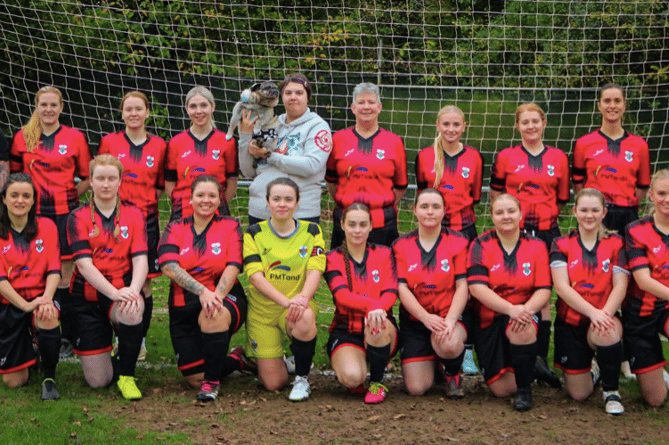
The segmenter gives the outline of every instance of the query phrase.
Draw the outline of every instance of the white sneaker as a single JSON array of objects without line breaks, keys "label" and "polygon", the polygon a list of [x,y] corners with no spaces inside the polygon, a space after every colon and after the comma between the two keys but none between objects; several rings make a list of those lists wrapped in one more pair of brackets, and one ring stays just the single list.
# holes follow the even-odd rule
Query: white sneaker
[{"label": "white sneaker", "polygon": [[624,413],[624,408],[621,402],[621,398],[618,391],[603,391],[603,397],[605,401],[605,413],[613,415],[620,415]]},{"label": "white sneaker", "polygon": [[311,391],[309,382],[307,376],[296,376],[293,383],[293,387],[290,393],[289,398],[290,401],[297,402],[302,401],[308,399]]}]

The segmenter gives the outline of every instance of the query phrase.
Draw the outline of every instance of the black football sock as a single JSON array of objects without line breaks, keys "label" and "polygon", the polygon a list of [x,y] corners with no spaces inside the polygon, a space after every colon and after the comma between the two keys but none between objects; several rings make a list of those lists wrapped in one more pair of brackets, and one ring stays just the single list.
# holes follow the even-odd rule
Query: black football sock
[{"label": "black football sock", "polygon": [[510,354],[511,364],[514,368],[516,384],[518,388],[529,387],[534,379],[534,369],[537,353],[537,343],[535,342],[528,345],[522,345],[510,344]]},{"label": "black football sock", "polygon": [[153,298],[150,294],[149,296],[145,296],[144,301],[145,308],[144,311],[142,321],[143,334],[143,338],[146,338],[150,327],[151,322],[154,303]]},{"label": "black football sock", "polygon": [[385,370],[390,358],[390,344],[384,346],[378,347],[367,345],[367,356],[370,366],[370,382],[382,382],[383,380]]},{"label": "black football sock", "polygon": [[446,376],[453,377],[459,373],[464,359],[465,351],[464,348],[462,352],[458,357],[452,358],[439,358],[440,362],[444,365],[444,373]]},{"label": "black football sock", "polygon": [[600,370],[602,389],[605,391],[614,391],[618,390],[619,386],[620,368],[623,354],[622,349],[622,343],[619,341],[613,345],[607,346],[597,346],[597,360]]},{"label": "black football sock", "polygon": [[58,365],[61,336],[60,328],[57,327],[52,329],[39,329],[36,334],[38,345],[38,349],[40,354],[43,371],[45,378],[55,379],[56,366]]},{"label": "black football sock", "polygon": [[295,374],[298,376],[307,376],[310,371],[313,358],[315,354],[316,338],[315,336],[312,340],[304,341],[293,338],[290,347],[292,352],[295,357]]},{"label": "black football sock", "polygon": [[539,325],[538,329],[537,338],[537,355],[543,358],[547,361],[551,332],[551,326],[552,324],[550,320],[542,320]]},{"label": "black football sock", "polygon": [[72,298],[69,291],[69,288],[58,288],[54,296],[54,300],[58,302],[60,310],[61,337],[67,339],[71,344],[75,344],[77,334],[76,323],[76,316],[72,302]]},{"label": "black football sock", "polygon": [[128,376],[134,376],[135,368],[138,356],[140,351],[142,339],[142,324],[130,325],[118,323],[117,335],[119,340],[118,351],[118,355],[119,375]]},{"label": "black football sock", "polygon": [[204,379],[211,381],[219,381],[221,377],[223,368],[224,358],[227,352],[227,347],[229,343],[229,331],[223,331],[225,332],[203,333],[202,336],[203,342],[202,347],[202,351],[205,363],[204,366]]}]

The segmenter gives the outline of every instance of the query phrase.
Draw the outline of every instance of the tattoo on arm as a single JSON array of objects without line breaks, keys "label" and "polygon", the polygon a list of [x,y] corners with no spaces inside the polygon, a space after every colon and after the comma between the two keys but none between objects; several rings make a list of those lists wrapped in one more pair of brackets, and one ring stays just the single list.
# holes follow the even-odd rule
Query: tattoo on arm
[{"label": "tattoo on arm", "polygon": [[228,284],[226,277],[221,277],[221,279],[218,284],[216,289],[219,293],[224,294]]},{"label": "tattoo on arm", "polygon": [[172,272],[174,276],[173,280],[180,286],[186,290],[193,293],[197,295],[201,294],[205,288],[201,283],[196,280],[186,271],[178,265],[170,263],[164,266],[165,270]]}]

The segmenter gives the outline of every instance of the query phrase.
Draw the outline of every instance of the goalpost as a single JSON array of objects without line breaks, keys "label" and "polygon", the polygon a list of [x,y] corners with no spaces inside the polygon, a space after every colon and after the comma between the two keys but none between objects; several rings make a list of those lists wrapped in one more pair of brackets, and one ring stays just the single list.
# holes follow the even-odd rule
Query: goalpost
[{"label": "goalpost", "polygon": [[[62,122],[85,131],[94,150],[103,134],[123,129],[118,105],[124,92],[136,89],[146,92],[152,101],[150,130],[167,139],[188,127],[183,101],[185,92],[197,83],[211,88],[218,102],[214,120],[224,130],[240,91],[256,80],[280,81],[288,72],[301,71],[313,81],[315,93],[311,105],[336,131],[355,123],[349,108],[351,90],[361,80],[379,83],[384,98],[381,125],[402,136],[407,147],[411,187],[415,184],[412,165],[417,151],[433,143],[436,113],[444,104],[455,104],[464,110],[468,126],[462,140],[482,151],[485,161],[485,187],[494,153],[520,141],[513,127],[513,112],[519,102],[536,101],[548,112],[545,142],[571,153],[575,139],[599,126],[595,88],[613,80],[627,87],[628,105],[625,128],[649,140],[653,170],[667,166],[668,98],[667,4],[656,1],[493,1],[387,0],[314,2],[310,0],[246,0],[224,3],[212,0],[181,1],[117,0],[77,1],[44,0],[0,5],[0,28],[4,36],[0,130],[12,135],[29,119],[36,89],[52,83],[63,90],[66,101]],[[244,181],[230,209],[244,221],[247,214]],[[409,189],[400,214],[402,231],[411,225],[410,203],[414,193]],[[324,230],[328,231],[332,199],[324,193]],[[479,231],[490,226],[486,218],[481,218]],[[486,214],[487,193],[479,212]]]}]

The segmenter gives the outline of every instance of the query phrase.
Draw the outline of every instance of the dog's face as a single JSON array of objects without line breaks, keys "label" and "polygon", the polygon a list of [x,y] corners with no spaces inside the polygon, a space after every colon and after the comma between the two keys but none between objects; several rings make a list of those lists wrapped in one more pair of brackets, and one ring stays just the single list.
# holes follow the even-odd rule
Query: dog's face
[{"label": "dog's face", "polygon": [[263,81],[265,82],[255,84],[251,87],[251,91],[257,94],[259,100],[258,101],[259,104],[272,107],[278,104],[279,90],[275,83],[268,81]]}]

